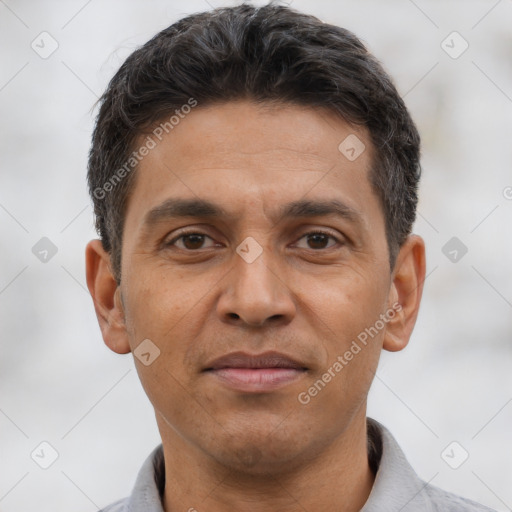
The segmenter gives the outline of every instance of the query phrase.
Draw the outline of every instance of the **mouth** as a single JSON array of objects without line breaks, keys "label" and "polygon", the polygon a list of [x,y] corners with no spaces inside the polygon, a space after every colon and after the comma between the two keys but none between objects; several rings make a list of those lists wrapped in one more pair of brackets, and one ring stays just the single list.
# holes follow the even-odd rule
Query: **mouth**
[{"label": "mouth", "polygon": [[308,368],[299,362],[283,354],[276,352],[268,352],[254,355],[241,352],[235,352],[221,357],[208,364],[204,372],[219,380],[223,384],[233,389],[244,392],[269,392],[289,384],[301,378],[307,372]]}]

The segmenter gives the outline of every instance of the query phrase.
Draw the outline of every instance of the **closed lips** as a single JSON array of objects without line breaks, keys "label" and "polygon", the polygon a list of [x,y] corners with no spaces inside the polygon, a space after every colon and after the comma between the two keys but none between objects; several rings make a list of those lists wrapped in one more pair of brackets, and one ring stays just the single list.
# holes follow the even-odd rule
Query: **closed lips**
[{"label": "closed lips", "polygon": [[221,357],[208,364],[204,371],[218,370],[228,368],[263,369],[280,368],[300,370],[307,370],[306,366],[283,354],[274,352],[268,352],[256,355],[239,352],[235,352]]}]

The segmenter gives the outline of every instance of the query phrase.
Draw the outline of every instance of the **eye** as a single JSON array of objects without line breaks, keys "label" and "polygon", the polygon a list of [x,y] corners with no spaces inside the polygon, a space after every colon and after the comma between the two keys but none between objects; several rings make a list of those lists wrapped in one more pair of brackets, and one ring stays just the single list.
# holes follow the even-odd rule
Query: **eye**
[{"label": "eye", "polygon": [[[204,233],[196,232],[189,232],[187,233],[182,233],[165,243],[165,247],[169,247],[173,246],[186,251],[194,251],[214,247],[216,244],[213,239]],[[342,243],[338,238],[329,233],[321,231],[313,231],[305,234],[300,238],[296,245],[297,247],[302,248],[316,250],[328,249]],[[210,243],[205,245],[208,241]],[[306,245],[302,241],[304,240]]]},{"label": "eye", "polygon": [[[335,237],[329,233],[324,232],[320,231],[313,231],[315,232],[310,232],[303,235],[300,240],[305,239],[308,246],[304,247],[304,246],[300,247],[299,242],[297,245],[301,248],[311,249],[315,250],[326,249],[330,248],[341,242]],[[330,244],[332,245],[328,245],[330,239],[335,242]]]},{"label": "eye", "polygon": [[213,242],[212,238],[202,233],[194,232],[187,233],[183,233],[180,235],[165,243],[165,247],[175,246],[182,250],[193,251],[198,249],[202,249],[210,247],[214,247],[215,243],[205,247],[205,241],[209,240]]}]

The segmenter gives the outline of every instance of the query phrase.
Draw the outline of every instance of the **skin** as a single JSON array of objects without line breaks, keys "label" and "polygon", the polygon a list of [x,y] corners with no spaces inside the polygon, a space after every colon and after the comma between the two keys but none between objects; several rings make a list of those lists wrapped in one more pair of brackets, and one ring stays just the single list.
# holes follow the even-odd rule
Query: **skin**
[{"label": "skin", "polygon": [[[418,312],[425,274],[424,240],[411,234],[399,251],[394,270],[390,272],[383,211],[367,177],[374,152],[365,128],[351,126],[329,112],[290,105],[272,106],[240,101],[194,108],[139,164],[135,185],[127,207],[122,249],[121,280],[119,288],[110,270],[110,260],[97,239],[88,243],[86,251],[87,281],[105,342],[114,352],[127,353],[149,338],[161,353],[148,367],[134,358],[141,381],[154,409],[164,448],[166,479],[164,506],[166,510],[251,511],[360,510],[369,496],[374,479],[368,463],[366,447],[366,400],[382,349],[396,352],[407,346]],[[291,356],[308,368],[297,379],[271,392],[251,393],[231,389],[203,369],[215,358],[236,350],[257,354],[273,349]],[[397,302],[402,306],[390,322],[306,405],[296,398],[315,383],[359,335]],[[227,215],[216,218],[196,216],[161,219],[149,228],[143,223],[147,212],[169,198],[208,199],[226,210]],[[340,201],[358,213],[358,221],[331,214],[275,220],[280,206],[300,199]],[[352,163],[337,148],[350,133],[365,143],[366,150]],[[235,250],[246,237],[253,237],[264,251],[254,262],[248,264]],[[166,246],[186,227],[205,238],[183,238]],[[320,231],[336,238],[304,236]]]}]

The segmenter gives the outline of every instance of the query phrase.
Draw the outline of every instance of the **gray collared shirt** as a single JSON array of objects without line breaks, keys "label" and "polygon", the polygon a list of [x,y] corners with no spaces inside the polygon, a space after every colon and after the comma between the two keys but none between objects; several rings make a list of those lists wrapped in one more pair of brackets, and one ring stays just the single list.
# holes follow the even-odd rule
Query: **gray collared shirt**
[{"label": "gray collared shirt", "polygon": [[[370,461],[378,471],[369,498],[360,512],[458,512],[462,511],[473,512],[496,512],[491,509],[470,500],[463,498],[422,481],[416,474],[406,459],[398,444],[388,430],[375,420],[368,418],[368,430],[370,453]],[[164,481],[162,446],[160,444],[145,461],[138,475],[131,495],[105,508],[102,512],[164,512],[161,497]]]}]

